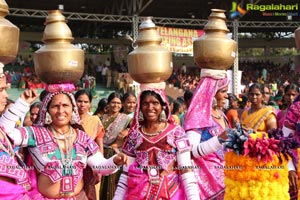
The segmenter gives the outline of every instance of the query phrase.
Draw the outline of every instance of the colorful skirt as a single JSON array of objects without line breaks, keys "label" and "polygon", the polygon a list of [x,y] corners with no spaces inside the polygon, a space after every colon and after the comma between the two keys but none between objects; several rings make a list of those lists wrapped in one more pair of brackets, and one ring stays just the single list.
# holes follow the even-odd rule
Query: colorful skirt
[{"label": "colorful skirt", "polygon": [[186,199],[185,193],[178,173],[175,172],[175,171],[165,176],[160,176],[158,183],[151,183],[147,174],[147,170],[143,170],[139,168],[137,163],[135,163],[130,166],[128,173],[128,187],[127,191],[125,195],[125,199],[132,200],[142,200],[159,199],[182,200]]}]

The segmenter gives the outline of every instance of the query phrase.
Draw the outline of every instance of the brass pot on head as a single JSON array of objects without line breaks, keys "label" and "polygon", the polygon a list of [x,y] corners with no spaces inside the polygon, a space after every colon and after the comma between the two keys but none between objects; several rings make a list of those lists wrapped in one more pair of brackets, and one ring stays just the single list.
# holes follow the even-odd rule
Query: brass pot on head
[{"label": "brass pot on head", "polygon": [[4,64],[4,65],[9,63],[13,61],[15,58],[18,52],[19,36],[19,28],[17,27],[9,21],[4,18],[9,12],[8,7],[8,6],[5,1],[6,0],[0,0],[0,39],[1,43],[0,48],[0,62]]},{"label": "brass pot on head", "polygon": [[225,21],[226,21],[226,17],[223,10],[217,9],[211,9],[212,12],[209,17],[208,23],[205,25],[204,30],[205,34],[193,42],[193,46],[194,58],[195,62],[200,68],[221,69],[225,70],[230,68],[234,61],[236,55],[237,49],[237,43],[233,40],[228,37],[227,34],[229,31],[227,28]]},{"label": "brass pot on head", "polygon": [[296,47],[299,52],[300,50],[300,27],[298,27],[295,31],[294,33],[295,37]]},{"label": "brass pot on head", "polygon": [[139,34],[136,41],[137,48],[135,48],[132,52],[128,54],[128,66],[129,72],[131,76],[136,82],[141,83],[154,83],[163,82],[167,80],[170,76],[172,72],[173,68],[172,59],[172,53],[160,46],[162,39],[157,30],[157,28],[150,17],[146,17],[142,22],[139,27]]},{"label": "brass pot on head", "polygon": [[69,27],[67,26],[65,18],[59,10],[53,10],[48,12],[45,24],[46,25],[43,36],[43,41],[45,45],[34,53],[34,60],[35,70],[39,78],[46,83],[50,84],[61,83],[76,83],[81,77],[83,73],[84,69],[84,54],[83,50],[71,44],[71,41],[73,41],[72,33]]}]

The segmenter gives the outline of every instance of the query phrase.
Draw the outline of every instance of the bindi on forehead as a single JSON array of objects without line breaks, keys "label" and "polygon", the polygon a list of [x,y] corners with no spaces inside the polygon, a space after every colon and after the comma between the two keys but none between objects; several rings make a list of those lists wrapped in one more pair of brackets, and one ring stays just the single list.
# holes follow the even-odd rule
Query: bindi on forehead
[{"label": "bindi on forehead", "polygon": [[70,102],[68,102],[61,100],[56,100],[52,102],[51,101],[51,105],[63,106],[63,105],[70,104]]}]

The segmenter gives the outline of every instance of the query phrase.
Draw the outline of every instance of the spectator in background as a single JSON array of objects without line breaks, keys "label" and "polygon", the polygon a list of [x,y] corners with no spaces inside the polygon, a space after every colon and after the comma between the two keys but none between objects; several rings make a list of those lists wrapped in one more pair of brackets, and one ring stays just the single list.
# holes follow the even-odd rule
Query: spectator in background
[{"label": "spectator in background", "polygon": [[107,76],[106,78],[108,67],[106,64],[103,66],[103,68],[101,73],[102,77],[102,82],[103,80],[102,84],[105,85],[106,85],[107,81]]},{"label": "spectator in background", "polygon": [[262,92],[263,96],[263,103],[264,105],[268,105],[269,101],[270,101],[271,91],[268,84],[264,84],[263,87],[263,94]]},{"label": "spectator in background", "polygon": [[49,91],[44,90],[40,93],[39,98],[39,100],[42,102],[45,97],[47,96],[48,92]]},{"label": "spectator in background", "polygon": [[41,104],[41,102],[37,102],[33,103],[30,107],[29,111],[29,115],[26,116],[23,123],[23,126],[31,126],[35,123],[37,122],[37,118],[38,118],[39,111]]},{"label": "spectator in background", "polygon": [[28,65],[24,67],[24,73],[26,76],[30,76],[31,74],[31,69]]},{"label": "spectator in background", "polygon": [[[175,99],[180,102],[182,108],[179,114],[179,119],[182,118],[185,113],[185,112],[187,109],[186,104],[184,102],[184,97],[183,96],[179,96]],[[179,126],[180,124],[180,119],[179,121]]]},{"label": "spectator in background", "polygon": [[294,73],[295,69],[295,65],[293,61],[290,61],[289,67],[289,71],[290,73]]},{"label": "spectator in background", "polygon": [[[108,96],[108,104],[109,106],[108,113],[102,116],[102,121],[105,131],[103,143],[104,143],[104,157],[109,157],[114,155],[122,151],[122,147],[125,140],[125,138],[128,134],[129,126],[130,126],[131,118],[125,114],[120,112],[122,105],[122,100],[121,102],[122,97],[120,93],[114,92]],[[109,176],[103,176],[101,181],[100,200],[110,200],[112,199],[117,186],[117,183],[119,178],[119,174],[113,174]]]},{"label": "spectator in background", "polygon": [[12,83],[12,79],[11,75],[9,71],[6,71],[5,74],[7,85],[8,88],[10,88]]},{"label": "spectator in background", "polygon": [[106,71],[106,79],[107,83],[106,81],[106,87],[109,88],[111,87],[112,79],[112,72],[111,67],[108,67]]},{"label": "spectator in background", "polygon": [[84,89],[77,91],[74,96],[75,98],[76,104],[78,108],[78,112],[80,117],[81,123],[86,133],[98,144],[100,152],[103,153],[103,143],[104,129],[102,124],[100,120],[97,116],[91,115],[90,112],[92,100],[92,94],[90,90],[88,89]]},{"label": "spectator in background", "polygon": [[101,62],[99,62],[99,64],[96,68],[96,83],[102,83],[102,79],[103,79],[102,75],[102,71],[104,67],[103,68],[103,63]]},{"label": "spectator in background", "polygon": [[236,127],[236,124],[239,123],[239,117],[238,113],[239,103],[239,99],[233,94],[229,94],[228,97],[229,102],[229,106],[227,110],[226,115],[228,119],[228,121],[231,126],[232,127]]},{"label": "spectator in background", "polygon": [[181,71],[184,76],[187,72],[187,68],[185,63],[182,63]]},{"label": "spectator in background", "polygon": [[267,80],[267,75],[268,73],[266,67],[263,67],[262,72],[262,78],[265,83]]},{"label": "spectator in background", "polygon": [[[96,142],[99,148],[99,150],[103,155],[103,144],[104,128],[99,117],[96,116],[89,113],[91,108],[92,99],[92,95],[91,91],[87,89],[83,89],[76,92],[74,96],[76,101],[76,105],[77,105],[82,127],[83,127],[85,132]],[[96,195],[96,200],[99,200],[100,194],[99,195],[100,189],[100,183],[96,180],[91,180],[91,185],[95,185],[93,189],[95,189]],[[101,181],[100,177],[102,176],[98,176]]]},{"label": "spectator in background", "polygon": [[128,69],[126,61],[123,59],[122,60],[121,72],[126,73],[128,72]]},{"label": "spectator in background", "polygon": [[180,115],[183,111],[183,102],[180,101],[176,99],[173,103],[173,109],[171,113],[177,125],[180,125]]},{"label": "spectator in background", "polygon": [[173,110],[173,108],[174,104],[173,106],[174,99],[170,96],[166,95],[166,97],[171,114]]},{"label": "spectator in background", "polygon": [[122,98],[122,112],[126,114],[130,117],[133,118],[135,109],[136,109],[137,101],[137,99],[134,93],[128,92],[124,94]]},{"label": "spectator in background", "polygon": [[118,88],[120,92],[120,93],[124,94],[127,93],[128,87],[127,78],[126,74],[122,74],[121,78],[119,79]]},{"label": "spectator in background", "polygon": [[278,90],[277,83],[275,79],[274,79],[272,83],[271,84],[272,91],[272,95],[275,96]]},{"label": "spectator in background", "polygon": [[101,120],[102,120],[102,116],[108,112],[108,102],[107,98],[103,98],[99,100],[98,105],[96,110],[93,114],[93,115],[97,115],[100,119]]},{"label": "spectator in background", "polygon": [[284,87],[290,84],[289,80],[287,78],[283,84]]},{"label": "spectator in background", "polygon": [[34,66],[33,59],[31,54],[29,54],[27,60],[26,64],[27,62],[27,64],[30,68]]},{"label": "spectator in background", "polygon": [[245,93],[244,96],[243,94],[239,100],[239,106],[238,113],[239,119],[240,119],[243,112],[244,111],[250,109],[251,105],[251,102],[249,100],[247,95]]},{"label": "spectator in background", "polygon": [[19,55],[18,60],[19,67],[20,66],[24,66],[25,62],[22,55]]},{"label": "spectator in background", "polygon": [[111,64],[110,58],[107,58],[105,62],[105,64],[108,68],[109,66],[110,68]]},{"label": "spectator in background", "polygon": [[183,128],[184,125],[184,121],[186,113],[186,112],[188,109],[190,105],[191,99],[192,101],[193,94],[193,90],[186,90],[183,97],[184,98],[185,110],[184,108],[183,113],[180,117],[180,123]]},{"label": "spectator in background", "polygon": [[258,132],[267,132],[272,129],[277,128],[276,115],[273,108],[269,106],[266,106],[263,95],[264,91],[264,86],[260,84],[256,83],[250,87],[248,95],[250,102],[251,100],[251,105],[250,109],[246,110],[244,110],[241,116],[240,121],[241,119],[242,128],[247,131]]},{"label": "spectator in background", "polygon": [[280,130],[283,126],[287,111],[288,111],[288,109],[292,104],[297,96],[298,96],[299,92],[299,87],[295,84],[291,84],[287,86],[284,89],[283,103],[281,111],[279,111],[276,117],[277,119],[277,123],[279,129],[280,127]]}]

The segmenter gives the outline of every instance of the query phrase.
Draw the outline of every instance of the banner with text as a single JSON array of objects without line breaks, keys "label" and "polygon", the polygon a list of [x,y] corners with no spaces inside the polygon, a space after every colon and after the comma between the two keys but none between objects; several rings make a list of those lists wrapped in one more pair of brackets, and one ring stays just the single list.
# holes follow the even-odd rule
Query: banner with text
[{"label": "banner with text", "polygon": [[205,31],[201,30],[185,29],[178,28],[164,27],[158,26],[158,31],[162,38],[162,42],[161,45],[166,48],[170,51],[176,53],[183,53],[192,54],[193,52],[193,40],[203,35]]}]

